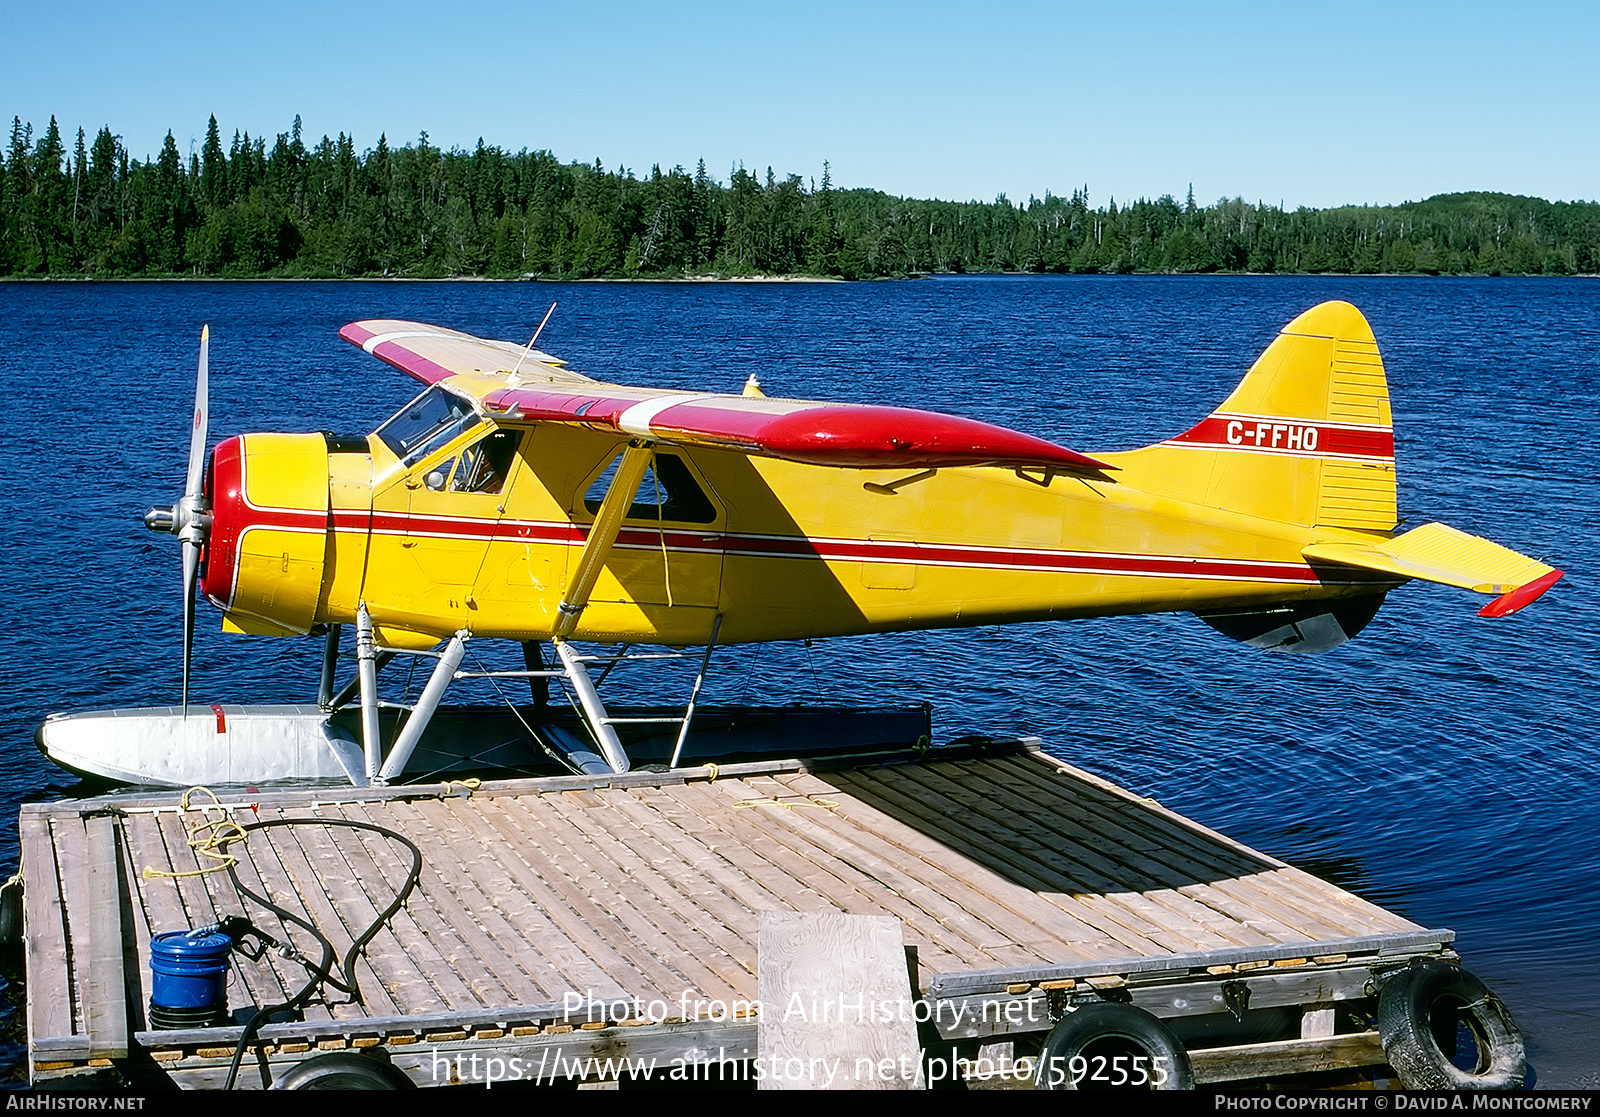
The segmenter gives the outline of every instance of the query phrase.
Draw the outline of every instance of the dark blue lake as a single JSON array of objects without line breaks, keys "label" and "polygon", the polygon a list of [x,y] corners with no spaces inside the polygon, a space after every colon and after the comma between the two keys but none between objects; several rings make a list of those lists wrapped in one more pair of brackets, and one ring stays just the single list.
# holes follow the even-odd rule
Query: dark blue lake
[{"label": "dark blue lake", "polygon": [[[875,284],[749,284],[235,283],[0,285],[0,379],[12,394],[11,467],[0,471],[0,509],[11,588],[1,669],[11,697],[0,712],[0,818],[27,798],[72,794],[76,782],[34,751],[33,728],[51,710],[175,703],[179,684],[179,558],[172,540],[143,530],[142,512],[174,501],[182,486],[198,333],[212,324],[212,439],[247,430],[367,431],[412,395],[415,383],[336,338],[342,323],[376,317],[420,319],[491,337],[526,340],[552,299],[561,302],[540,345],[600,379],[731,392],[755,371],[769,394],[923,406],[1002,423],[1091,453],[1157,442],[1210,412],[1287,320],[1325,298],[1348,299],[1369,317],[1385,359],[1393,403],[1402,514],[1413,524],[1438,519],[1545,560],[1569,574],[1544,600],[1508,621],[1478,620],[1474,594],[1419,583],[1397,590],[1361,638],[1323,657],[1276,657],[1229,641],[1188,616],[1162,616],[729,649],[714,662],[709,701],[933,702],[940,740],[975,731],[1038,734],[1060,755],[1427,925],[1456,928],[1466,963],[1507,1001],[1527,1035],[1538,1086],[1600,1088],[1600,785],[1593,704],[1600,682],[1595,416],[1600,413],[1600,283],[1590,280],[1285,277],[976,277]],[[222,636],[215,612],[202,605],[194,681],[196,701],[300,701],[315,694],[320,642]],[[0,823],[0,868],[17,866],[15,827]]]}]

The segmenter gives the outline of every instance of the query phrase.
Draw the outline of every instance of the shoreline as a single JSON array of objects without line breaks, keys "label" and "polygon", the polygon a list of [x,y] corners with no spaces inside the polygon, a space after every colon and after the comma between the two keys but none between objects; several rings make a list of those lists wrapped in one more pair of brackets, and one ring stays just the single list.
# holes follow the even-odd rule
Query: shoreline
[{"label": "shoreline", "polygon": [[1317,277],[1335,279],[1387,278],[1394,279],[1513,279],[1564,280],[1600,278],[1600,273],[1576,273],[1565,275],[1533,274],[1385,272],[1260,272],[1238,271],[1189,272],[1008,272],[949,272],[919,273],[903,276],[879,276],[853,280],[830,276],[795,275],[547,278],[538,276],[496,277],[463,275],[424,277],[402,276],[221,276],[165,275],[103,277],[82,275],[0,276],[0,284],[9,283],[347,283],[516,283],[693,285],[706,284],[856,284],[913,281],[954,277],[979,279],[986,278],[1228,278]]}]

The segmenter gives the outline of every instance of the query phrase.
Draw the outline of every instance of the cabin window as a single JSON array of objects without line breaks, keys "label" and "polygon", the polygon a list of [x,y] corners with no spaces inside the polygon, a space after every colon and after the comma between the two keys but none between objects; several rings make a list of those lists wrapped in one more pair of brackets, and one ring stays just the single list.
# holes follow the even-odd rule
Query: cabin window
[{"label": "cabin window", "polygon": [[463,450],[450,479],[449,491],[485,494],[498,494],[503,490],[523,434],[519,431],[498,430]]},{"label": "cabin window", "polygon": [[407,466],[414,464],[464,431],[482,421],[468,402],[434,385],[423,393],[378,428],[376,435]]},{"label": "cabin window", "polygon": [[[626,519],[662,520],[695,523],[710,523],[716,519],[718,512],[682,459],[676,455],[657,452],[646,472],[627,514]],[[591,514],[597,514],[602,501],[612,482],[621,458],[619,453],[585,493],[584,505]]]}]

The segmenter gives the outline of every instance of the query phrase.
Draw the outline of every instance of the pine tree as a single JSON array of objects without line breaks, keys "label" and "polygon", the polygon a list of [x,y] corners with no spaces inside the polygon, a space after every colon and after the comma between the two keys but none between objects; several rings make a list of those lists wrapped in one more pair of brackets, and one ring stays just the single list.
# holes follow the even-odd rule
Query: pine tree
[{"label": "pine tree", "polygon": [[208,208],[213,210],[225,205],[228,199],[227,173],[228,169],[221,143],[217,121],[214,114],[210,117],[201,156],[201,193]]}]

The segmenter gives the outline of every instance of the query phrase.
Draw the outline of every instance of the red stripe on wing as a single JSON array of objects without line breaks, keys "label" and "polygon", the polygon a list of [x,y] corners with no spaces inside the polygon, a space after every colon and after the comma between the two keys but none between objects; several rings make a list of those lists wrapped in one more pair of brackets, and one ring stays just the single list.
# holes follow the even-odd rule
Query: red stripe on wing
[{"label": "red stripe on wing", "polygon": [[[459,370],[449,369],[423,357],[406,347],[403,339],[380,342],[371,351],[373,356],[425,383],[432,384],[457,374]],[[364,349],[371,340],[384,335],[367,328],[363,323],[352,323],[340,328],[340,337]]]},{"label": "red stripe on wing", "polygon": [[[919,468],[991,464],[1058,466],[1082,471],[1116,468],[1041,438],[971,419],[915,409],[880,406],[756,400],[730,396],[708,396],[668,406],[649,416],[649,431],[664,441],[718,446],[807,464],[860,468]],[[485,399],[486,407],[498,411],[514,410],[520,418],[584,423],[620,430],[623,413],[652,399],[517,388],[498,391]]]}]

